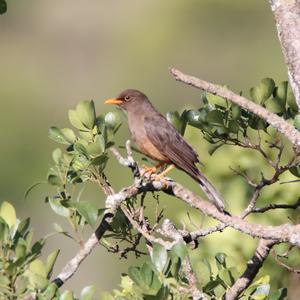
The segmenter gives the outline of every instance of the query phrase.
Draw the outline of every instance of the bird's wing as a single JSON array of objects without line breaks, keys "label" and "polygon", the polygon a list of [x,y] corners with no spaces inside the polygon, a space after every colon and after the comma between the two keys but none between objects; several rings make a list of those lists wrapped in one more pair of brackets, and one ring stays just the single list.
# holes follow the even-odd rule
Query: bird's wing
[{"label": "bird's wing", "polygon": [[169,158],[171,162],[181,169],[188,173],[195,178],[198,178],[199,172],[195,164],[199,162],[198,155],[194,150],[184,139],[178,132],[163,116],[159,114],[154,115],[145,117],[144,124],[147,136],[153,145],[165,156]]}]

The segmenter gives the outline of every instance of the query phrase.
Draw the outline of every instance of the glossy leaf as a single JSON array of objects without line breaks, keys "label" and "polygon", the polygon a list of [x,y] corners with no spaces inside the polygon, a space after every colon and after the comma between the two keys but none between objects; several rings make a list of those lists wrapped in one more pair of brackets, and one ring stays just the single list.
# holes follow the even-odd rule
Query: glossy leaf
[{"label": "glossy leaf", "polygon": [[70,205],[78,210],[79,214],[82,215],[89,225],[93,226],[96,224],[98,216],[98,208],[92,203],[84,201],[79,201],[81,202],[71,202]]},{"label": "glossy leaf", "polygon": [[70,215],[70,210],[62,205],[60,199],[49,198],[49,202],[52,209],[55,213],[64,217],[69,217]]},{"label": "glossy leaf", "polygon": [[76,107],[76,112],[79,119],[84,126],[89,129],[93,129],[94,125],[95,125],[96,115],[95,110],[94,103],[91,99],[91,101],[87,100],[87,101],[80,101]]}]

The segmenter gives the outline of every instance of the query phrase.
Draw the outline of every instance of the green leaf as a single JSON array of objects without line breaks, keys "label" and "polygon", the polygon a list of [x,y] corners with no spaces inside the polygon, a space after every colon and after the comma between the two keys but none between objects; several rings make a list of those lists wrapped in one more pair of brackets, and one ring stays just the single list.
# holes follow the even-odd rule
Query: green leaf
[{"label": "green leaf", "polygon": [[185,130],[186,126],[186,121],[179,115],[178,111],[172,112],[171,111],[166,114],[167,121],[168,120],[182,136],[183,135],[184,135]]},{"label": "green leaf", "polygon": [[291,88],[289,84],[288,83],[287,90],[287,101],[288,105],[291,109],[293,111],[297,112],[298,110],[298,106],[296,102],[295,97]]},{"label": "green leaf", "polygon": [[259,84],[259,85],[250,89],[250,95],[251,97],[255,102],[263,104],[273,93],[275,87],[275,83],[273,79],[269,78],[264,78]]},{"label": "green leaf", "polygon": [[217,279],[209,281],[203,288],[203,291],[207,293],[208,292],[212,291],[213,290],[217,287],[222,284],[222,280],[219,278],[217,278]]},{"label": "green leaf", "polygon": [[206,98],[209,102],[210,103],[216,105],[224,106],[226,100],[223,98],[219,96],[211,94],[212,93],[206,93]]},{"label": "green leaf", "polygon": [[74,300],[73,292],[68,290],[66,291],[60,296],[59,300]]},{"label": "green leaf", "polygon": [[293,167],[288,170],[295,176],[299,178],[300,178],[300,165]]},{"label": "green leaf", "polygon": [[287,290],[286,288],[282,288],[274,292],[270,295],[269,296],[268,300],[282,300],[286,299],[287,295]]},{"label": "green leaf", "polygon": [[52,283],[49,285],[48,286],[43,294],[47,300],[53,300],[51,299],[55,300],[55,298],[54,297],[58,289],[57,285],[54,283]]},{"label": "green leaf", "polygon": [[76,128],[80,130],[86,130],[86,128],[82,123],[79,118],[76,111],[74,110],[69,110],[68,113],[69,120],[72,125]]},{"label": "green leaf", "polygon": [[205,121],[206,116],[206,112],[204,110],[200,112],[199,110],[190,110],[185,113],[185,118],[188,123],[192,126],[197,127],[202,126]]},{"label": "green leaf", "polygon": [[93,203],[80,201],[81,202],[71,202],[70,205],[75,208],[76,208],[80,215],[84,217],[88,224],[92,226],[92,227],[96,225],[97,220],[98,216],[98,209]]},{"label": "green leaf", "polygon": [[297,129],[300,131],[300,114],[299,114],[295,116],[294,121],[294,125],[296,128]]},{"label": "green leaf", "polygon": [[162,272],[167,262],[168,258],[167,251],[164,247],[159,244],[155,243],[157,244],[154,244],[153,250],[151,254],[151,258],[152,262],[156,268],[156,269],[158,272]]},{"label": "green leaf", "polygon": [[105,154],[100,156],[99,156],[92,160],[91,164],[95,165],[99,165],[100,166],[104,164],[106,164],[107,160],[108,160],[108,156]]},{"label": "green leaf", "polygon": [[93,129],[94,125],[95,125],[96,115],[95,110],[94,103],[91,99],[91,101],[87,100],[89,101],[80,101],[76,107],[76,112],[79,119],[84,126],[89,129]]},{"label": "green leaf", "polygon": [[52,157],[53,161],[57,164],[59,164],[62,158],[62,150],[60,148],[56,148],[52,153]]},{"label": "green leaf", "polygon": [[19,258],[23,258],[25,257],[27,248],[26,241],[20,238],[19,237],[17,245],[15,249],[16,256],[19,260]]},{"label": "green leaf", "polygon": [[233,120],[231,120],[230,122],[229,120],[228,127],[229,131],[232,133],[237,134],[239,131],[239,123],[237,121]]},{"label": "green leaf", "polygon": [[2,203],[0,209],[0,217],[2,217],[5,221],[9,228],[14,227],[12,226],[16,225],[17,220],[16,215],[15,208],[9,202],[5,201],[3,202]]},{"label": "green leaf", "polygon": [[64,128],[60,130],[63,135],[65,139],[69,144],[73,144],[76,140],[76,136],[73,130],[69,128]]},{"label": "green leaf", "polygon": [[219,270],[223,268],[226,268],[226,259],[227,255],[224,253],[217,253],[215,256],[216,263]]},{"label": "green leaf", "polygon": [[55,263],[60,252],[59,248],[58,250],[54,250],[53,252],[48,255],[46,265],[46,270],[47,278],[50,279],[54,266]]},{"label": "green leaf", "polygon": [[5,0],[1,0],[0,3],[0,14],[4,14],[7,10],[7,4]]},{"label": "green leaf", "polygon": [[92,300],[95,298],[93,298],[96,292],[96,290],[95,286],[91,285],[92,286],[88,286],[83,289],[80,296],[79,300]]},{"label": "green leaf", "polygon": [[231,107],[231,109],[232,119],[235,120],[239,119],[241,116],[241,109],[238,105],[234,105],[234,103]]},{"label": "green leaf", "polygon": [[41,260],[37,259],[33,261],[32,261],[29,266],[29,270],[36,274],[40,275],[41,277],[46,278],[47,276],[46,269],[44,264]]},{"label": "green leaf", "polygon": [[74,150],[80,154],[81,155],[85,156],[87,158],[89,157],[88,150],[87,150],[85,145],[82,142],[84,141],[81,141],[74,144]]},{"label": "green leaf", "polygon": [[138,285],[141,286],[143,286],[144,282],[142,276],[138,267],[131,266],[130,268],[129,266],[128,273],[129,277]]},{"label": "green leaf", "polygon": [[49,198],[49,202],[52,209],[55,213],[64,217],[69,217],[71,214],[70,209],[69,209],[65,207],[61,204],[61,199],[59,199]]},{"label": "green leaf", "polygon": [[188,254],[186,244],[182,242],[180,243],[178,243],[173,246],[170,252],[171,252],[177,255],[181,260],[182,261],[183,261],[187,255]]},{"label": "green leaf", "polygon": [[25,219],[20,222],[20,224],[19,224],[17,229],[21,236],[24,236],[28,229],[30,224],[30,219],[29,217]]},{"label": "green leaf", "polygon": [[218,125],[222,125],[222,127],[224,123],[223,114],[220,110],[215,110],[208,112],[206,117],[206,121],[210,123],[211,123]]},{"label": "green leaf", "polygon": [[70,144],[65,137],[59,128],[55,127],[50,127],[48,131],[48,136],[53,140],[58,143],[65,144]]},{"label": "green leaf", "polygon": [[49,184],[52,185],[57,186],[61,186],[62,184],[61,178],[55,174],[49,174],[47,179]]}]

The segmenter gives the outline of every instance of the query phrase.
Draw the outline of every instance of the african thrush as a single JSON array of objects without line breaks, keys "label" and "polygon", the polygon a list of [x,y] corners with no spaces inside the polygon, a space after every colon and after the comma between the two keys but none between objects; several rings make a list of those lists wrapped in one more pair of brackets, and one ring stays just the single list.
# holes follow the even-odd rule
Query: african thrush
[{"label": "african thrush", "polygon": [[[174,165],[185,172],[198,182],[207,196],[216,206],[220,211],[224,211],[224,203],[222,198],[214,187],[204,175],[196,168],[196,163],[200,163],[198,155],[192,147],[168,121],[165,117],[158,112],[151,103],[145,94],[137,90],[129,89],[124,91],[116,98],[106,100],[105,104],[116,104],[127,111],[130,132],[133,140],[141,152],[152,159],[159,162],[159,166],[166,164]],[[167,170],[171,170],[170,166]],[[165,171],[161,174],[165,175]]]}]

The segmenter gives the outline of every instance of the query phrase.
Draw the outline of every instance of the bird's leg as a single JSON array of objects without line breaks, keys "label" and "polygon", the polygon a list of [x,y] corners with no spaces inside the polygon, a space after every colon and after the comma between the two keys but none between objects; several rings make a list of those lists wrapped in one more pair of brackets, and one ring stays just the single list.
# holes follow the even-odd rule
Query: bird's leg
[{"label": "bird's leg", "polygon": [[169,165],[166,169],[156,176],[156,179],[159,180],[163,177],[175,167],[175,166],[176,165],[173,164]]},{"label": "bird's leg", "polygon": [[145,169],[144,170],[141,175],[141,176],[145,176],[144,175],[149,173],[149,177],[150,176],[154,173],[156,173],[157,169],[164,165],[163,161],[162,163],[161,161],[159,164],[153,167],[150,167],[145,165],[141,166]]}]

